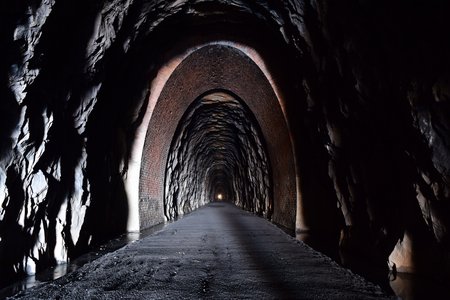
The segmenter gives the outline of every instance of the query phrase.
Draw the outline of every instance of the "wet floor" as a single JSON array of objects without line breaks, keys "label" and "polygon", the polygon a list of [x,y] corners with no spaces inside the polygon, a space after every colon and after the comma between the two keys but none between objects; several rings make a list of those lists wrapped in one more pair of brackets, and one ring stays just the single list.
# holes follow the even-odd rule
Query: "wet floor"
[{"label": "wet floor", "polygon": [[141,232],[133,232],[124,234],[101,245],[93,249],[89,252],[76,258],[69,263],[65,264],[61,264],[51,267],[36,274],[25,277],[24,279],[0,289],[0,299],[4,299],[12,296],[18,293],[50,281],[55,280],[67,274],[75,271],[84,265],[95,260],[108,253],[112,252],[138,240],[146,237],[164,228],[167,223],[163,223],[144,230]]},{"label": "wet floor", "polygon": [[17,298],[47,299],[51,298],[74,299],[90,298],[167,299],[196,299],[200,298],[217,299],[248,298],[261,299],[384,299],[388,298],[379,287],[339,266],[328,258],[289,236],[268,221],[241,210],[230,204],[222,203],[212,203],[188,215],[176,222],[169,224],[162,230],[88,263],[67,275],[53,281],[28,290],[19,294]]}]

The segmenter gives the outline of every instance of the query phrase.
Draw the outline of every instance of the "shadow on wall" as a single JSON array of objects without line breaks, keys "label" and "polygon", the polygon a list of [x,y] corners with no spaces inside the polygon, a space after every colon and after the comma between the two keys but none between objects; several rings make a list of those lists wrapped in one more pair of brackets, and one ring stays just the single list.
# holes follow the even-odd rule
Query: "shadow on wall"
[{"label": "shadow on wall", "polygon": [[[8,47],[5,69],[2,62],[0,76],[1,118],[0,201],[0,286],[4,286],[29,273],[34,273],[57,263],[62,263],[85,252],[88,248],[126,230],[128,211],[122,176],[121,162],[125,160],[127,139],[121,135],[120,111],[116,102],[120,100],[100,91],[100,79],[106,87],[115,85],[113,77],[96,78],[84,68],[93,61],[86,58],[86,49],[92,46],[90,38],[95,35],[93,26],[99,7],[88,1],[73,3],[57,1],[53,4],[47,1],[34,5],[27,6],[1,4],[9,14],[7,20],[1,18],[2,46]],[[21,31],[16,30],[17,23],[23,26]],[[3,32],[7,38],[3,44]]]},{"label": "shadow on wall", "polygon": [[[323,223],[342,230],[341,245],[357,253],[374,254],[376,262],[387,268],[386,261],[393,249],[404,258],[396,260],[397,266],[418,266],[435,273],[435,266],[442,267],[449,276],[449,171],[450,117],[449,45],[444,37],[448,35],[448,3],[431,5],[426,1],[355,1],[344,5],[335,1],[299,1],[299,7],[285,6],[288,2],[236,1],[231,6],[220,0],[210,13],[204,9],[204,1],[130,1],[119,10],[110,8],[121,1],[75,1],[12,1],[0,1],[0,13],[9,12],[0,18],[2,57],[0,61],[0,151],[0,262],[2,281],[11,280],[18,275],[75,256],[88,246],[124,229],[128,209],[121,177],[127,169],[121,163],[134,128],[140,117],[127,116],[127,109],[141,107],[148,82],[159,66],[154,57],[161,58],[173,42],[205,26],[212,31],[231,31],[230,36],[241,35],[244,41],[254,39],[264,48],[284,44],[291,49],[285,57],[273,57],[276,65],[286,58],[290,67],[284,87],[289,87],[292,101],[286,102],[286,109],[296,141],[305,141],[297,154],[301,160],[304,208],[320,230]],[[292,224],[293,206],[287,204],[284,211]],[[333,216],[337,206],[345,223]],[[316,203],[330,204],[325,210]],[[411,232],[411,241],[406,238],[405,232]],[[437,260],[430,265],[430,257]]]},{"label": "shadow on wall", "polygon": [[[54,139],[49,142],[32,173],[23,175],[24,165],[12,163],[6,170],[5,187],[5,198],[1,206],[2,219],[0,223],[0,286],[4,286],[28,274],[37,272],[57,263],[62,263],[85,252],[92,246],[100,243],[118,234],[126,231],[128,209],[122,174],[118,172],[122,154],[116,152],[118,147],[107,147],[115,137],[97,138],[96,141],[101,144],[90,144],[84,153],[81,144],[73,145],[74,138],[64,143],[54,135]],[[54,156],[59,157],[58,162],[51,164]],[[19,161],[23,163],[30,162],[22,157]],[[57,151],[51,147],[60,144]],[[30,150],[23,155],[34,153]],[[100,135],[101,131],[92,134]],[[55,126],[51,131],[58,130]]]}]

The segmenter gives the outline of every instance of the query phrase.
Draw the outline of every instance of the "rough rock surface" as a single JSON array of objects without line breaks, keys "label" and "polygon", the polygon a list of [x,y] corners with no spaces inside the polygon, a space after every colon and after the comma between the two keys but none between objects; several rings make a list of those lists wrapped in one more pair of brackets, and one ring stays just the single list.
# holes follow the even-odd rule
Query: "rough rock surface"
[{"label": "rough rock surface", "polygon": [[214,202],[165,227],[162,231],[102,257],[74,272],[53,282],[39,286],[15,297],[17,299],[71,299],[102,298],[117,299],[121,298],[136,299],[291,299],[389,299],[378,287],[340,267],[328,258],[295,240],[267,221],[235,207],[229,203]]},{"label": "rough rock surface", "polygon": [[[266,44],[271,44],[271,37],[276,35],[288,50],[284,57],[271,57],[272,62],[284,59],[290,62],[286,80],[278,82],[290,99],[286,104],[287,117],[298,152],[303,198],[313,204],[315,197],[324,197],[338,205],[340,214],[336,222],[324,222],[321,211],[304,209],[309,215],[312,233],[324,223],[340,230],[340,246],[386,268],[388,259],[399,269],[450,276],[450,226],[450,49],[448,37],[450,4],[445,1],[345,1],[288,0],[284,1],[223,1],[86,0],[76,1],[46,0],[0,2],[0,186],[0,284],[82,253],[88,246],[125,230],[127,210],[122,179],[126,176],[128,152],[145,103],[149,82],[162,64],[160,46],[170,44],[185,28],[220,23],[222,27],[255,25],[255,36],[264,35]],[[171,32],[174,36],[167,37],[160,32]]]},{"label": "rough rock surface", "polygon": [[240,101],[225,93],[214,93],[198,99],[185,114],[179,125],[178,132],[174,138],[172,144],[166,170],[165,215],[170,220],[189,212],[217,198],[220,193],[221,200],[232,202],[247,210],[269,218],[272,210],[271,188],[269,176],[270,170],[264,143],[261,139],[262,135],[253,115]]}]

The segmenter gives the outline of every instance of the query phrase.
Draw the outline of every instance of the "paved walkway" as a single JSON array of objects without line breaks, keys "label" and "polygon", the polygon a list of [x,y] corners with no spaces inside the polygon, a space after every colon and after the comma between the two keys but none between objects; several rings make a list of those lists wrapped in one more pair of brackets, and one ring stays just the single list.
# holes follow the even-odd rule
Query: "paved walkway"
[{"label": "paved walkway", "polygon": [[163,230],[108,254],[59,279],[26,291],[21,297],[36,299],[195,299],[201,298],[218,299],[386,299],[378,287],[340,267],[329,259],[287,235],[271,223],[226,203],[212,203],[166,226]]}]

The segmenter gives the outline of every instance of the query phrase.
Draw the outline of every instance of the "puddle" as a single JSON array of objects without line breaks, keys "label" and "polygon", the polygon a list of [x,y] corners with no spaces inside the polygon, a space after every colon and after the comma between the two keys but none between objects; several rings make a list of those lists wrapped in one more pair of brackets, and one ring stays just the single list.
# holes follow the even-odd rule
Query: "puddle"
[{"label": "puddle", "polygon": [[[344,266],[356,273],[381,286],[388,294],[395,295],[400,299],[408,300],[425,299],[450,299],[450,289],[441,282],[429,278],[407,273],[398,273],[393,277],[391,273],[389,278],[387,274],[378,270],[367,268],[363,262],[356,260],[352,260],[352,262],[347,262]],[[141,239],[161,230],[170,222],[160,224],[145,230],[139,233],[132,233],[124,234],[96,248],[92,251],[73,260],[71,263],[58,265],[47,269],[35,275],[29,276],[18,282],[0,290],[0,299],[12,296],[21,291],[28,289],[46,282],[54,280],[74,271],[86,264],[108,253],[116,250],[139,239]],[[342,261],[339,257],[337,249],[331,249],[329,244],[325,245],[314,245],[313,241],[304,238],[306,243],[312,247],[326,254],[342,265]],[[291,231],[284,230],[287,234],[294,235]]]},{"label": "puddle", "polygon": [[71,263],[58,265],[47,269],[34,275],[28,276],[22,280],[6,287],[0,289],[0,299],[13,296],[21,291],[37,286],[45,282],[51,281],[59,278],[78,269],[84,265],[106,254],[116,250],[136,241],[136,240],[144,238],[163,229],[168,223],[162,223],[146,229],[141,232],[129,233],[124,234],[116,238],[111,240],[100,246],[95,248],[90,252],[80,256],[70,262]]},{"label": "puddle", "polygon": [[423,277],[407,273],[397,273],[394,279],[391,279],[390,284],[391,288],[399,299],[411,300],[422,299],[450,299],[450,288],[442,283],[435,280],[431,280],[430,278]]},{"label": "puddle", "polygon": [[[378,285],[389,295],[395,296],[399,299],[407,300],[426,299],[450,299],[450,288],[436,278],[431,278],[408,273],[398,273],[394,275],[381,268],[377,268],[367,263],[364,259],[355,257],[347,253],[344,253],[337,248],[337,241],[334,243],[323,243],[313,238],[306,234],[297,234],[296,238],[301,240],[316,250],[325,254],[344,267],[372,282]],[[325,241],[332,241],[332,238],[329,238]]]}]

